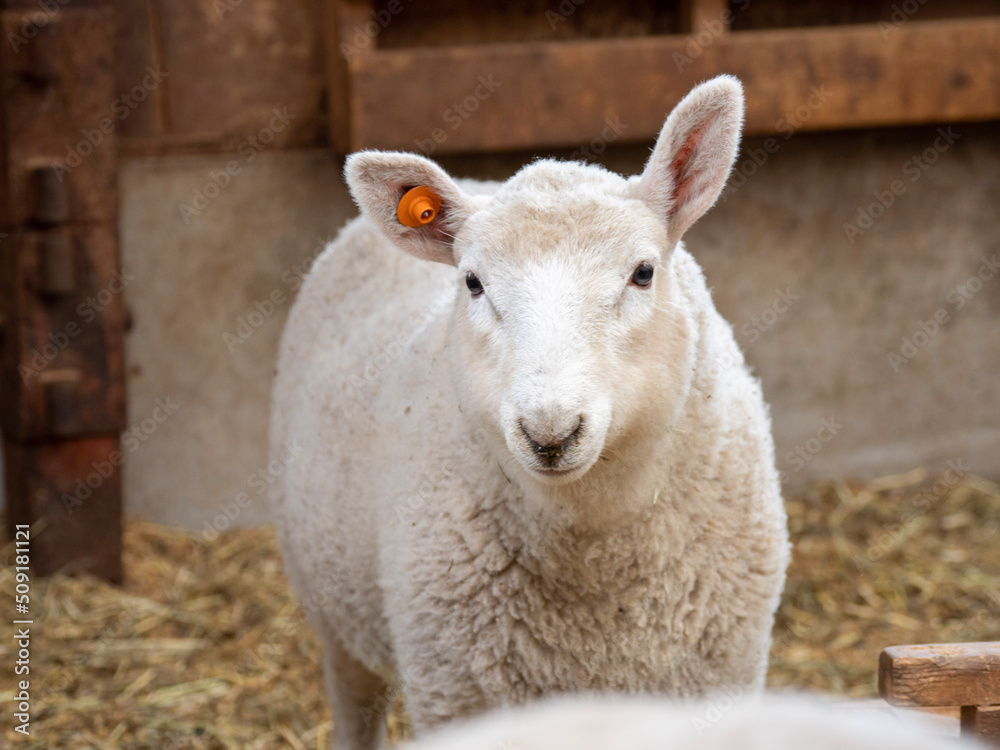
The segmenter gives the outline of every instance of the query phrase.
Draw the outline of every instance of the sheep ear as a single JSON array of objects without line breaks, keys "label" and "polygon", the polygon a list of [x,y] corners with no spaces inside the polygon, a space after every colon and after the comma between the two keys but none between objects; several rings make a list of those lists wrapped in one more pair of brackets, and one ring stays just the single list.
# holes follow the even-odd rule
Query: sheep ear
[{"label": "sheep ear", "polygon": [[665,220],[671,244],[676,243],[690,226],[714,204],[724,185],[737,154],[744,113],[744,100],[742,87],[737,77],[722,75],[696,87],[678,104],[666,120],[651,157],[636,185],[637,195]]},{"label": "sheep ear", "polygon": [[[457,263],[453,250],[454,238],[473,210],[471,199],[446,172],[433,162],[418,155],[400,152],[364,151],[348,156],[345,166],[345,177],[352,195],[361,210],[382,234],[403,250],[419,258],[453,265]],[[441,206],[434,218],[427,224],[414,228],[403,225],[397,217],[397,207],[402,196],[410,189],[419,186],[427,186],[441,198]]]}]

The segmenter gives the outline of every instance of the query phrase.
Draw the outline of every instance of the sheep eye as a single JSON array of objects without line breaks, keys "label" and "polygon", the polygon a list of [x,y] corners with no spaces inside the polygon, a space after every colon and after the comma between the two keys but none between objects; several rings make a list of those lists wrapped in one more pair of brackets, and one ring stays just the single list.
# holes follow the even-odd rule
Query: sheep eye
[{"label": "sheep eye", "polygon": [[647,262],[643,262],[636,267],[631,278],[631,283],[644,288],[650,285],[653,277],[654,267]]},{"label": "sheep eye", "polygon": [[474,273],[468,272],[466,275],[466,284],[473,297],[481,295],[484,291],[482,283]]}]

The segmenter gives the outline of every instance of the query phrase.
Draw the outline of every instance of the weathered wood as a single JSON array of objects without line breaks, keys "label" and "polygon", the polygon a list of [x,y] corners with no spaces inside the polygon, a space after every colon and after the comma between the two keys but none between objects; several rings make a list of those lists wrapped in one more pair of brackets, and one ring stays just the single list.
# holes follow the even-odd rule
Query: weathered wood
[{"label": "weathered wood", "polygon": [[[395,20],[386,25],[379,37],[379,48],[414,48],[490,44],[517,44],[605,38],[628,38],[683,32],[679,4],[645,0],[522,0],[515,3],[492,1],[472,3],[467,0],[436,0],[432,3],[418,3],[400,0]],[[391,0],[382,0],[377,7],[391,7]]]},{"label": "weathered wood", "polygon": [[324,48],[325,58],[330,140],[335,150],[344,153],[350,149],[349,126],[350,126],[348,60],[356,54],[369,54],[377,45],[377,40],[371,37],[368,44],[359,44],[352,36],[353,30],[362,26],[372,7],[371,0],[325,0],[321,9],[325,43]]},{"label": "weathered wood", "polygon": [[879,693],[891,704],[901,706],[988,706],[1000,704],[1000,642],[988,643],[931,644],[889,647],[881,653],[879,663]]},{"label": "weathered wood", "polygon": [[350,98],[350,148],[415,148],[439,130],[438,152],[452,152],[580,145],[602,133],[610,120],[621,124],[620,141],[653,139],[665,115],[694,84],[722,71],[738,75],[747,87],[747,131],[752,134],[1000,118],[1000,17],[984,19],[906,23],[886,38],[876,25],[724,33],[700,45],[686,35],[553,43],[380,50],[348,59]]},{"label": "weathered wood", "polygon": [[[148,69],[166,69],[162,17],[164,6],[168,8],[174,5],[150,0],[130,0],[130,2],[118,4],[118,29],[116,43],[117,78],[123,84],[140,81]],[[129,112],[127,117],[119,121],[117,131],[120,146],[123,139],[134,138],[140,141],[146,138],[166,136],[169,128],[169,114],[166,93],[171,83],[168,77],[151,90],[145,100]]]},{"label": "weathered wood", "polygon": [[[153,42],[161,38],[163,77],[146,86],[148,72],[141,67],[123,72],[122,88],[126,91],[154,87],[164,103],[163,119],[170,134],[201,140],[203,149],[240,152],[243,158],[266,145],[267,150],[316,145],[328,129],[322,109],[325,84],[317,0],[254,2],[247,0],[213,0],[202,2],[156,2],[152,7],[156,27]],[[288,121],[271,127],[274,110],[289,113]],[[151,94],[135,108],[153,108],[157,101]],[[124,13],[132,13],[131,3],[120,3]],[[268,131],[259,142],[253,141],[264,131]]]},{"label": "weathered wood", "polygon": [[683,32],[694,34],[707,30],[711,33],[720,23],[723,27],[722,32],[728,32],[728,19],[732,18],[732,12],[728,0],[681,0],[681,17]]},{"label": "weathered wood", "polygon": [[[0,223],[9,225],[117,221],[116,158],[113,127],[117,119],[111,109],[119,91],[112,59],[114,36],[113,15],[105,10],[60,10],[50,14],[35,9],[35,13],[7,11],[0,16],[0,33],[5,41],[0,47],[0,78],[4,83],[2,115],[6,170],[0,178],[5,182],[10,203],[0,209]],[[39,43],[46,52],[32,52]],[[43,25],[32,24],[36,17]]]},{"label": "weathered wood", "polygon": [[62,9],[68,10],[75,9],[95,9],[106,3],[106,0],[59,0],[55,3],[40,4],[38,0],[0,0],[0,9],[11,9],[30,10],[36,12],[40,11],[44,14],[49,15],[53,14],[55,10]]},{"label": "weathered wood", "polygon": [[[5,407],[0,415],[0,426],[8,438],[27,441],[45,438],[117,432],[125,423],[124,355],[123,336],[125,315],[123,293],[129,279],[118,271],[116,226],[102,223],[82,226],[66,226],[42,231],[14,229],[5,241],[9,250],[3,257],[3,291],[8,300],[6,335],[0,358],[0,383]],[[51,263],[68,262],[69,268],[44,268],[47,245],[62,248],[69,257]],[[53,283],[62,285],[55,295]]]},{"label": "weathered wood", "polygon": [[31,565],[39,575],[90,573],[118,583],[122,580],[121,553],[121,483],[120,466],[123,459],[117,435],[38,443],[26,443],[4,440],[4,454],[7,501],[6,520],[10,539],[16,524],[32,524]]},{"label": "weathered wood", "polygon": [[125,278],[118,271],[115,108],[118,87],[113,68],[114,16],[107,8],[59,3],[0,13],[0,27],[6,42],[0,50],[0,165],[0,193],[8,198],[0,209],[0,323],[0,428],[3,432],[8,525],[32,525],[31,565],[40,575],[86,571],[121,581],[121,498],[119,433],[125,420],[123,343]]},{"label": "weathered wood", "polygon": [[962,736],[975,739],[985,744],[1000,748],[1000,706],[987,707],[971,706],[964,706],[961,710],[961,732]]}]

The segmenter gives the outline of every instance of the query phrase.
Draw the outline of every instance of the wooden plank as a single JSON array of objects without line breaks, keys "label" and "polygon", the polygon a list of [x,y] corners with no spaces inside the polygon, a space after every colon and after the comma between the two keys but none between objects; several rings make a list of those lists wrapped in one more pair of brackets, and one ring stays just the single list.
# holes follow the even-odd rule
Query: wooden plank
[{"label": "wooden plank", "polygon": [[931,644],[889,647],[881,653],[879,663],[879,693],[890,703],[901,706],[988,706],[1000,704],[1000,642],[987,643]]},{"label": "wooden plank", "polygon": [[[154,84],[165,101],[168,134],[200,137],[211,151],[237,151],[242,147],[248,155],[266,149],[313,146],[326,139],[327,125],[322,107],[326,84],[322,51],[322,26],[318,21],[320,7],[315,0],[253,2],[237,0],[167,2],[160,0],[152,4],[153,18],[158,24],[152,39],[162,38],[164,76]],[[148,86],[146,69],[122,70],[122,88],[127,91]],[[288,120],[273,126],[275,110],[288,113]],[[155,101],[149,97],[138,105],[155,109]]]},{"label": "wooden plank", "polygon": [[[140,81],[147,69],[164,69],[162,43],[158,8],[154,6],[153,0],[134,0],[118,4],[118,26],[116,36],[116,57],[117,79],[124,86],[133,86]],[[132,138],[139,139],[162,135],[166,132],[168,119],[166,91],[169,87],[169,76],[159,82],[137,106],[128,109],[127,117],[117,118],[117,130],[119,138]],[[126,113],[119,106],[119,116]],[[129,104],[135,100],[130,97]]]},{"label": "wooden plank", "polygon": [[[83,11],[61,10],[53,14],[42,14],[46,24],[32,28],[33,13],[6,12],[0,15],[0,29],[5,40],[15,40],[0,47],[0,74],[4,82],[2,115],[6,152],[6,171],[3,175],[10,203],[6,220],[12,226],[29,224],[39,217],[34,215],[33,174],[40,168],[55,168],[57,177],[51,184],[63,192],[74,222],[117,221],[116,155],[113,135],[118,120],[111,109],[118,91],[112,53],[114,49],[113,14],[106,10]],[[34,36],[22,42],[26,26],[33,29]]]},{"label": "wooden plank", "polygon": [[[325,0],[321,9],[325,43],[324,47],[329,117],[329,135],[331,144],[336,151],[343,153],[350,150],[350,129],[348,60],[356,54],[368,54],[378,45],[375,36],[369,37],[365,32],[364,26],[373,4],[370,0]],[[357,40],[354,35],[361,35]]]},{"label": "wooden plank", "polygon": [[[116,227],[109,223],[86,225],[67,225],[42,231],[15,229],[5,241],[10,250],[0,260],[3,279],[0,285],[8,304],[5,342],[0,351],[0,390],[5,408],[0,416],[0,426],[8,438],[24,441],[120,431],[125,422],[124,350],[123,346],[125,318],[123,294],[130,278],[119,273]],[[70,266],[61,273],[70,276],[71,290],[55,294],[44,288],[46,277],[60,272],[44,268],[47,247],[55,247],[54,256],[61,251],[64,244]]]},{"label": "wooden plank", "polygon": [[[432,3],[418,3],[400,0],[398,19],[386,24],[379,38],[379,48],[421,48],[463,45],[543,43],[587,39],[631,38],[684,32],[686,27],[681,23],[679,3],[654,2],[647,0],[522,0],[518,2],[486,2],[472,3],[467,0],[436,0]],[[392,0],[381,0],[379,8],[392,8]],[[745,5],[748,0],[739,0],[738,5]]]},{"label": "wooden plank", "polygon": [[885,39],[876,25],[724,33],[695,51],[686,35],[560,43],[381,50],[348,60],[351,95],[351,148],[377,147],[414,150],[430,137],[438,153],[579,145],[601,134],[609,122],[619,123],[622,142],[653,139],[667,113],[694,84],[725,71],[741,77],[747,90],[747,132],[751,134],[999,118],[1000,110],[1000,17],[984,19],[929,22],[910,21]]},{"label": "wooden plank", "polygon": [[90,573],[118,583],[122,580],[121,549],[122,518],[120,465],[123,459],[118,434],[98,437],[40,443],[25,443],[3,440],[7,505],[6,519],[10,539],[16,524],[32,525],[31,565],[39,575]]},{"label": "wooden plank", "polygon": [[1000,706],[985,707],[975,706],[963,706],[961,716],[961,732],[962,736],[971,738],[990,746],[1000,748]]},{"label": "wooden plank", "polygon": [[695,35],[705,30],[711,31],[716,28],[716,25],[722,23],[724,27],[721,32],[728,32],[727,18],[732,18],[732,12],[728,0],[681,0],[681,17],[684,31]]},{"label": "wooden plank", "polygon": [[[11,43],[0,50],[0,133],[5,165],[1,175],[10,204],[2,220],[10,223],[0,258],[0,423],[3,432],[8,526],[32,526],[31,563],[38,574],[88,572],[121,581],[121,454],[118,435],[125,418],[122,291],[127,282],[118,272],[115,105],[114,16],[110,8],[61,8],[58,4],[41,10],[0,12],[0,26]],[[25,40],[10,37],[21,32]]]}]

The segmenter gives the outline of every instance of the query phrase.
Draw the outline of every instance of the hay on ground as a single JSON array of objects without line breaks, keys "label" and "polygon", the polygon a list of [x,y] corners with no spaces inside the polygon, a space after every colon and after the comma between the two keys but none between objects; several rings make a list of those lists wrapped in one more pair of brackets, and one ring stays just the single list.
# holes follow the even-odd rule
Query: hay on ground
[{"label": "hay on ground", "polygon": [[[121,589],[87,576],[32,581],[31,684],[32,720],[30,741],[4,726],[6,741],[27,748],[216,749],[327,748],[332,727],[321,680],[320,645],[288,588],[270,528],[232,531],[209,543],[197,535],[135,520],[126,524],[124,546],[126,581]],[[875,672],[879,651],[890,644],[1000,640],[1000,486],[975,477],[935,476],[919,471],[862,484],[841,481],[819,485],[809,494],[786,502],[795,552],[776,626],[769,685],[809,688],[865,699],[875,696]],[[0,627],[0,662],[13,665],[13,629],[9,618]],[[408,734],[405,717],[397,708],[386,717],[393,740]],[[13,602],[14,571],[7,566],[0,575],[0,596]],[[9,707],[16,693],[6,688],[0,700]],[[13,547],[4,548],[4,560],[12,563]]]}]

